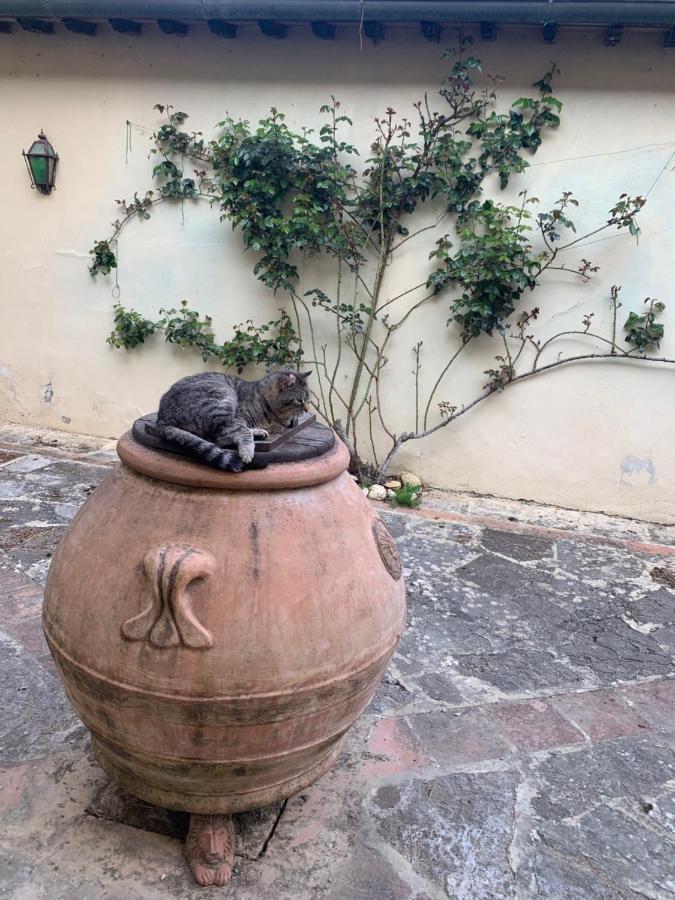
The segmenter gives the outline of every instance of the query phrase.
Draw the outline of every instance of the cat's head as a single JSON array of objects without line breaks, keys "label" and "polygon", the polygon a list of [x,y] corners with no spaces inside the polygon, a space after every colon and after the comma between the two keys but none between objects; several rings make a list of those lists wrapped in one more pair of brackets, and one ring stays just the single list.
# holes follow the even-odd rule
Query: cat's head
[{"label": "cat's head", "polygon": [[311,372],[279,371],[270,374],[263,379],[262,391],[266,401],[276,418],[284,424],[289,425],[300,413],[309,409],[310,393],[307,380]]}]

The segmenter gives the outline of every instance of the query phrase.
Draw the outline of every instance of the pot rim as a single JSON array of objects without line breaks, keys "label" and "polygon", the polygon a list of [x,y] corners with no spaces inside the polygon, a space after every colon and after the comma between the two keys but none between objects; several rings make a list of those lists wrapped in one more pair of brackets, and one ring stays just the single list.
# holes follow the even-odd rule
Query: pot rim
[{"label": "pot rim", "polygon": [[122,435],[117,444],[117,453],[124,464],[141,474],[159,481],[192,487],[231,491],[284,490],[314,486],[333,480],[347,470],[349,462],[349,453],[343,442],[338,439],[331,450],[320,456],[298,461],[271,464],[265,469],[249,470],[239,473],[226,472],[159,450],[137,443],[130,430]]}]

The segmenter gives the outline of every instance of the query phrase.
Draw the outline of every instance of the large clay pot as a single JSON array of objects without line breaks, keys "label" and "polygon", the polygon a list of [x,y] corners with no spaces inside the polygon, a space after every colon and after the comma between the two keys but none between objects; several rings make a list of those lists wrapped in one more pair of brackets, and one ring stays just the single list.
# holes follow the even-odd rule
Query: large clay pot
[{"label": "large clay pot", "polygon": [[194,813],[227,813],[253,808],[292,795],[318,778],[335,761],[344,734],[367,705],[399,639],[404,619],[404,586],[395,546],[383,523],[346,471],[348,455],[340,441],[318,458],[235,474],[223,473],[140,445],[127,433],[117,447],[122,461],[77,513],[54,557],[46,587],[44,631],[72,704],[92,734],[99,763],[122,788],[151,803]]}]

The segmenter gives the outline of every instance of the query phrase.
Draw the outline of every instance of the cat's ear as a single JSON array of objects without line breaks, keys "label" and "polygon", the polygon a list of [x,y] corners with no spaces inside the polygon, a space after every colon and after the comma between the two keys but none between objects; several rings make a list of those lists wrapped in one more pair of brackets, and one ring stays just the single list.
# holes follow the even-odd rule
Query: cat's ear
[{"label": "cat's ear", "polygon": [[303,373],[298,373],[298,377],[303,381],[306,381],[308,378],[312,373],[312,371],[311,370]]},{"label": "cat's ear", "polygon": [[277,388],[279,392],[283,392],[297,382],[297,376],[293,373],[280,373],[277,378],[276,381]]}]

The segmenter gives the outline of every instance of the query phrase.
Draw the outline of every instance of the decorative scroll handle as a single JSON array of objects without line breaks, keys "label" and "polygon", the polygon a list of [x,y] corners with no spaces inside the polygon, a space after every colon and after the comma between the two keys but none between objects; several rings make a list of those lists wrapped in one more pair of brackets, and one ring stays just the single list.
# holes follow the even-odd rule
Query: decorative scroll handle
[{"label": "decorative scroll handle", "polygon": [[213,636],[198,620],[193,612],[187,587],[196,579],[210,575],[215,567],[215,560],[210,554],[185,544],[167,544],[147,552],[143,560],[143,566],[152,594],[150,605],[140,614],[127,620],[121,627],[122,635],[129,641],[146,641],[158,648],[167,648],[182,645],[195,649],[207,649],[213,645]]}]

